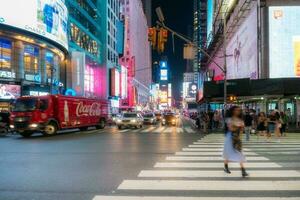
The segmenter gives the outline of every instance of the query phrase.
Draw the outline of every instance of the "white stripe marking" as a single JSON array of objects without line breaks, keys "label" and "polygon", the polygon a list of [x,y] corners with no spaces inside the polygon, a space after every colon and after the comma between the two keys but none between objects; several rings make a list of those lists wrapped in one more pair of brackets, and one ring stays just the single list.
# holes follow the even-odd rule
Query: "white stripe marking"
[{"label": "white stripe marking", "polygon": [[[223,163],[218,163],[196,162],[159,162],[154,165],[155,168],[213,168],[222,169],[223,167]],[[265,163],[260,162],[258,163],[246,163],[245,166],[249,168],[281,168],[282,166],[276,163],[270,162],[263,162]],[[230,168],[240,168],[239,164],[237,163],[231,163],[229,164]]]},{"label": "white stripe marking", "polygon": [[154,196],[156,197],[146,196],[96,196],[92,199],[95,200],[299,200],[299,198],[297,197],[180,197],[170,196],[172,197],[164,196]]},{"label": "white stripe marking", "polygon": [[[193,156],[195,157],[191,156],[170,156],[166,158],[166,160],[173,161],[220,161],[224,159],[221,157],[199,157]],[[265,157],[247,157],[247,160],[250,161],[268,161],[269,159]]]},{"label": "white stripe marking", "polygon": [[214,191],[219,191],[223,190],[232,191],[247,191],[251,190],[264,191],[275,191],[273,190],[282,191],[300,191],[300,181],[227,181],[229,180],[223,181],[197,181],[175,180],[172,181],[170,180],[126,180],[119,185],[118,189],[121,190],[179,190],[183,191],[186,190],[190,191],[192,190],[203,191],[207,190]]},{"label": "white stripe marking", "polygon": [[[195,156],[199,155],[204,156],[213,156],[220,155],[221,157],[222,153],[223,152],[176,152],[175,155],[179,155],[183,156],[182,155],[186,156],[190,155],[188,156]],[[253,152],[244,152],[244,155],[259,155]]]},{"label": "white stripe marking", "polygon": [[[266,147],[271,148],[300,148],[300,145],[280,145],[282,144],[274,145],[250,145],[244,144],[244,146],[247,146],[249,148]],[[210,148],[219,147],[223,147],[223,145],[212,145],[208,144],[210,145],[189,145],[189,147],[212,147]]]},{"label": "white stripe marking", "polygon": [[[200,178],[229,177],[241,177],[241,173],[239,170],[231,171],[232,173],[229,175],[220,170],[216,171],[212,171],[186,170],[144,170],[139,173],[138,177],[146,177],[167,178],[171,177],[184,178],[197,178],[202,177]],[[280,170],[272,171],[274,170],[269,171],[263,170],[249,170],[248,173],[250,174],[251,178],[254,177],[264,177],[262,178],[269,177],[267,178],[279,177],[296,178],[300,177],[300,172],[293,170]]]},{"label": "white stripe marking", "polygon": [[[257,148],[249,149],[249,146],[248,148],[244,148],[243,151],[266,151],[270,152],[275,151],[282,151],[287,150],[291,151],[298,150],[299,152],[300,148],[274,148],[276,149],[269,147],[271,148]],[[203,151],[207,152],[214,151],[223,151],[223,148],[183,148],[183,151]]]},{"label": "white stripe marking", "polygon": [[194,132],[190,127],[186,127],[188,128],[185,128],[185,131],[188,133],[194,133]]},{"label": "white stripe marking", "polygon": [[141,131],[142,132],[151,132],[155,129],[157,128],[155,127],[150,127]]},{"label": "white stripe marking", "polygon": [[[281,145],[298,145],[296,144],[300,145],[300,143],[284,142],[279,142],[281,143],[275,142],[245,142],[242,144],[246,145],[250,145],[248,146],[255,145],[272,145],[276,144]],[[199,142],[195,142],[192,144],[199,145],[221,145],[225,144],[221,142],[217,143],[214,142],[210,143]]]}]

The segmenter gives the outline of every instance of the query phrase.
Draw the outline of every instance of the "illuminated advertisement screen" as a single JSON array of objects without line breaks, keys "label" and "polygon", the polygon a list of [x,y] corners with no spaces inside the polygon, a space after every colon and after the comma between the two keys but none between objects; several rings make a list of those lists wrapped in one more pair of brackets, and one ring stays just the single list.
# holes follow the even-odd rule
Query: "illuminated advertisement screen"
[{"label": "illuminated advertisement screen", "polygon": [[253,7],[246,19],[245,19],[231,38],[226,48],[226,54],[229,56],[226,58],[227,64],[227,75],[228,79],[236,79],[245,78],[256,79],[258,78],[257,65],[257,58],[258,60],[257,51],[257,34],[258,36],[257,29],[257,8]]},{"label": "illuminated advertisement screen", "polygon": [[281,7],[276,6],[272,7],[269,7],[269,68],[270,78],[296,77],[300,77],[300,19],[300,6],[283,6]]},{"label": "illuminated advertisement screen", "polygon": [[127,98],[127,90],[128,92],[127,87],[128,87],[127,84],[127,79],[128,71],[126,67],[122,66],[121,67],[121,87],[120,85],[121,89],[121,95],[123,98]]},{"label": "illuminated advertisement screen", "polygon": [[34,33],[44,37],[53,41],[61,45],[67,49],[68,47],[67,30],[68,12],[63,0],[2,0],[0,8],[0,24],[3,24],[14,27]]},{"label": "illuminated advertisement screen", "polygon": [[214,0],[208,0],[207,3],[207,45],[209,45],[211,41],[212,37],[213,26],[213,22],[214,6]]},{"label": "illuminated advertisement screen", "polygon": [[168,70],[166,69],[161,69],[160,72],[160,79],[163,80],[168,80]]},{"label": "illuminated advertisement screen", "polygon": [[12,85],[4,84],[0,84],[0,99],[14,99],[20,97],[21,90],[21,86],[19,85]]}]

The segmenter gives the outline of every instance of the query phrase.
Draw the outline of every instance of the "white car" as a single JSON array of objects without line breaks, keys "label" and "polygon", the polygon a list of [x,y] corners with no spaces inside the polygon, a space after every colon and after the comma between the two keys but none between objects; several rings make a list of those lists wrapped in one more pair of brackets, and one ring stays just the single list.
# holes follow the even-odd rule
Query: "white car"
[{"label": "white car", "polygon": [[156,116],[155,117],[154,113],[146,113],[143,115],[144,123],[145,124],[156,124],[157,123]]},{"label": "white car", "polygon": [[120,129],[124,128],[122,127],[127,127],[142,128],[143,126],[143,117],[138,113],[131,112],[129,113],[123,113],[116,121],[117,127]]}]

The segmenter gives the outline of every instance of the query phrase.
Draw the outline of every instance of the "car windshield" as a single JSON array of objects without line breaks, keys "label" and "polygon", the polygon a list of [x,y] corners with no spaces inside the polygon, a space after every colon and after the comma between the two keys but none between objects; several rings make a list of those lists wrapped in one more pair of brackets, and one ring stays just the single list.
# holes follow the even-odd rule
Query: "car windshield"
[{"label": "car windshield", "polygon": [[144,114],[143,116],[147,118],[153,117],[153,114]]},{"label": "car windshield", "polygon": [[161,116],[161,114],[160,113],[156,113],[155,116]]},{"label": "car windshield", "polygon": [[13,112],[21,112],[32,111],[36,109],[36,105],[37,99],[33,98],[29,99],[17,99],[14,103],[12,109]]},{"label": "car windshield", "polygon": [[135,113],[124,113],[123,116],[125,118],[133,118],[137,117],[137,114]]}]

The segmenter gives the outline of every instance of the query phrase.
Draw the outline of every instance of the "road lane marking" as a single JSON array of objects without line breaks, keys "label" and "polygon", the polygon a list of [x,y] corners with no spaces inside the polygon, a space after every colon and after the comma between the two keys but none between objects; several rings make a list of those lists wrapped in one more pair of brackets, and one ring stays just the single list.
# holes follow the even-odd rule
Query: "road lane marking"
[{"label": "road lane marking", "polygon": [[142,132],[144,133],[151,132],[155,129],[157,128],[155,127],[148,127],[148,128],[141,131]]},{"label": "road lane marking", "polygon": [[[296,143],[288,142],[289,143],[283,142],[279,142],[281,143],[275,142],[243,142],[244,145],[250,145],[248,146],[253,145],[272,145],[276,144],[281,145],[300,145],[300,143]],[[225,144],[223,142],[217,143],[212,142],[212,143],[196,142],[192,143],[195,145],[221,145]]]},{"label": "road lane marking", "polygon": [[177,133],[183,133],[184,132],[182,128],[177,128],[176,132],[177,130]]},{"label": "road lane marking", "polygon": [[185,197],[165,196],[98,196],[98,195],[94,197],[93,200],[299,200],[299,197]]},{"label": "road lane marking", "polygon": [[[241,173],[240,170],[231,170],[232,173],[229,175],[220,170],[218,171],[210,171],[188,170],[144,170],[139,173],[138,177],[169,178],[209,178],[230,177],[241,177]],[[249,175],[250,174],[251,178],[284,178],[299,178],[300,176],[300,172],[293,170],[273,170],[269,171],[265,170],[248,170]]]},{"label": "road lane marking", "polygon": [[193,130],[189,127],[185,128],[184,127],[185,132],[190,133],[194,133],[194,130]]},{"label": "road lane marking", "polygon": [[[221,156],[217,157],[204,157],[188,156],[170,156],[166,157],[166,160],[171,161],[220,161],[224,160]],[[265,157],[260,156],[258,157],[247,157],[247,160],[250,161],[268,161],[269,159]]]},{"label": "road lane marking", "polygon": [[[280,145],[282,144],[274,145],[248,145],[244,144],[244,146],[247,146],[249,148],[266,147],[271,148],[300,148],[300,145]],[[198,145],[189,145],[189,147],[223,147],[223,145],[200,145],[196,144]]]},{"label": "road lane marking", "polygon": [[[199,155],[206,156],[204,155],[209,156],[222,155],[222,154],[221,150],[220,152],[176,152],[175,155],[184,155],[189,156],[187,155],[194,156]],[[258,155],[257,153],[253,152],[244,152],[244,155],[248,155],[250,156],[254,155]]]},{"label": "road lane marking", "polygon": [[[200,162],[157,162],[154,166],[154,168],[213,168],[222,169],[223,167],[223,163],[219,162],[218,163]],[[245,166],[247,168],[281,168],[282,166],[276,163],[270,162],[260,162],[256,163],[246,163]],[[240,168],[239,164],[237,163],[231,163],[229,164],[230,168]]]},{"label": "road lane marking", "polygon": [[[271,147],[269,148],[252,148],[246,147],[248,148],[244,148],[243,151],[255,151],[253,152],[258,151],[265,151],[269,152],[276,151],[295,151],[295,150],[299,151],[300,149],[300,148],[275,148],[275,149]],[[217,151],[223,151],[223,148],[184,148],[181,150],[186,151],[203,151],[208,152],[212,151],[210,152]]]},{"label": "road lane marking", "polygon": [[118,187],[119,190],[161,190],[192,191],[192,190],[197,191],[247,191],[251,190],[260,191],[300,191],[300,181],[228,181],[230,180],[222,181],[203,181],[181,180],[124,180]]}]

